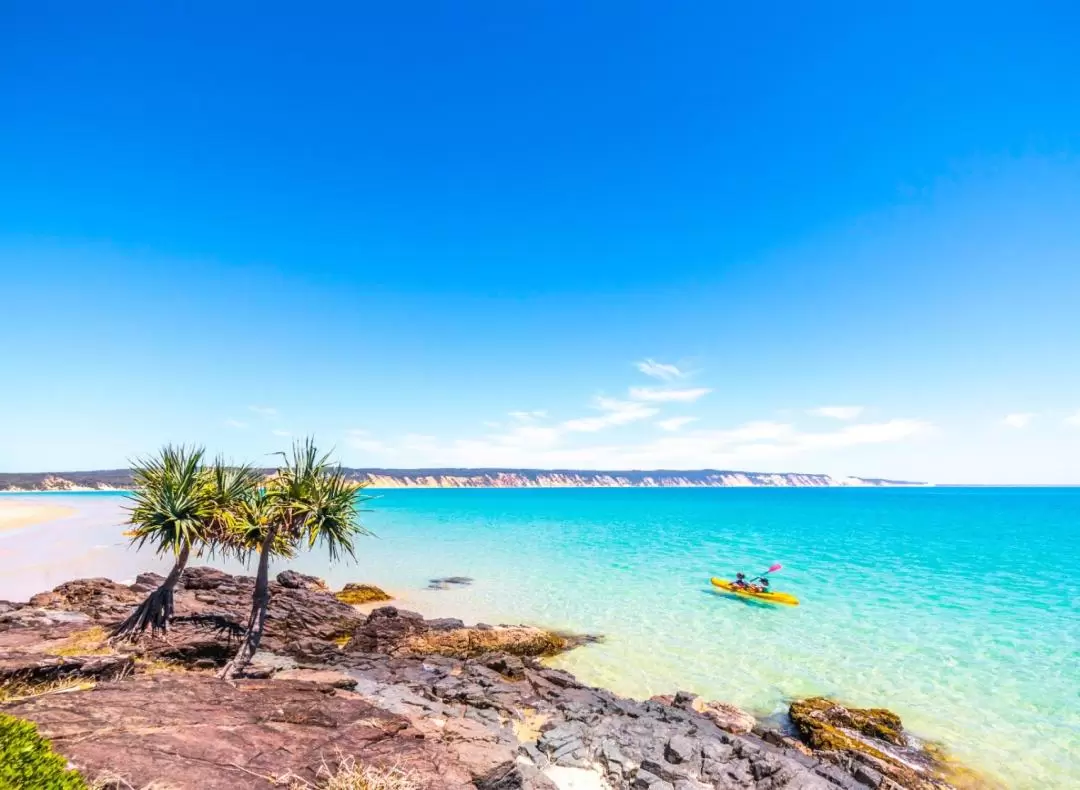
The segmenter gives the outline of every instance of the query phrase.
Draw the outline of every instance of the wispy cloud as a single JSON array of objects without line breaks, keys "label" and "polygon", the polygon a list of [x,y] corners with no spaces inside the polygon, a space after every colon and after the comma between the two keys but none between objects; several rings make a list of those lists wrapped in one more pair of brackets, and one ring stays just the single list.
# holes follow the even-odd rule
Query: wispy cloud
[{"label": "wispy cloud", "polygon": [[600,396],[594,399],[594,407],[603,412],[600,416],[579,418],[566,421],[561,425],[563,429],[573,432],[595,432],[608,427],[623,425],[652,417],[659,412],[657,408],[630,401],[624,401]]},{"label": "wispy cloud", "polygon": [[671,381],[685,377],[686,373],[673,364],[661,363],[650,358],[636,362],[635,366],[642,374],[665,381]]},{"label": "wispy cloud", "polygon": [[657,421],[655,424],[663,430],[672,432],[677,431],[689,424],[698,420],[699,418],[692,416],[680,416]]},{"label": "wispy cloud", "polygon": [[250,411],[264,418],[269,418],[277,416],[278,412],[276,408],[265,406],[260,406],[254,405],[249,407]]},{"label": "wispy cloud", "polygon": [[1022,429],[1027,427],[1032,421],[1035,416],[1035,413],[1014,413],[1005,416],[1001,421],[1005,426],[1016,429]]},{"label": "wispy cloud", "polygon": [[1080,427],[1080,411],[1078,411],[1064,419],[1065,424],[1074,427]]},{"label": "wispy cloud", "polygon": [[389,448],[384,442],[370,437],[369,432],[364,429],[355,428],[346,431],[346,436],[345,443],[350,447],[369,453],[381,453],[387,451]]},{"label": "wispy cloud", "polygon": [[631,387],[630,396],[633,400],[655,402],[678,402],[683,403],[694,402],[712,391],[708,388],[696,388],[676,390],[646,387]]},{"label": "wispy cloud", "polygon": [[546,419],[548,415],[548,412],[544,410],[534,410],[532,411],[513,411],[508,413],[510,417],[521,422],[530,422],[541,419]]},{"label": "wispy cloud", "polygon": [[[521,424],[506,432],[447,442],[425,440],[417,451],[406,450],[407,440],[384,443],[366,439],[350,440],[350,445],[379,455],[388,464],[425,466],[573,468],[612,469],[702,468],[756,468],[801,455],[818,456],[859,446],[899,443],[931,434],[935,428],[928,422],[916,419],[896,419],[882,422],[846,425],[834,431],[806,432],[787,422],[755,421],[724,429],[688,429],[666,432],[661,436],[636,442],[594,442],[582,445],[573,441],[611,426],[612,419],[633,421],[639,417],[636,409],[618,408],[593,418],[584,418],[555,426]],[[641,403],[629,405],[650,409]]]},{"label": "wispy cloud", "polygon": [[289,437],[293,434],[289,431],[279,429],[275,429],[271,431],[273,435],[281,437]]},{"label": "wispy cloud", "polygon": [[860,406],[824,406],[807,411],[810,414],[843,421],[849,421],[857,419],[864,411],[864,407]]},{"label": "wispy cloud", "polygon": [[241,429],[245,429],[249,426],[247,423],[233,419],[229,419],[225,421],[225,425],[232,428]]}]

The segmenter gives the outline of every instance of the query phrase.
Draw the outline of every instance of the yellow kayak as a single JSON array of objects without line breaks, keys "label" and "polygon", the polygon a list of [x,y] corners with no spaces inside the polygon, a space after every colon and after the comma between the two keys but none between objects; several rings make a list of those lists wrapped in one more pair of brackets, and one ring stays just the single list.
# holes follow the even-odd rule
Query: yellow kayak
[{"label": "yellow kayak", "polygon": [[758,592],[738,589],[733,586],[731,582],[713,577],[710,581],[713,585],[726,591],[742,597],[780,604],[789,605],[799,605],[799,601],[795,596],[781,592]]}]

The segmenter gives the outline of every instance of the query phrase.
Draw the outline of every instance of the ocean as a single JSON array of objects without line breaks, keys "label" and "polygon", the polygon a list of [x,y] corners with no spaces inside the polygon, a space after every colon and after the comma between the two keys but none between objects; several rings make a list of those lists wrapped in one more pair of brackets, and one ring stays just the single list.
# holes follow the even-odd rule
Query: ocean
[{"label": "ocean", "polygon": [[[499,623],[525,622],[605,636],[605,642],[573,651],[555,661],[584,680],[638,698],[682,689],[742,706],[762,716],[779,714],[789,699],[824,693],[854,705],[891,707],[918,735],[942,742],[957,758],[1016,788],[1080,786],[1080,497],[1080,488],[760,489],[496,489],[376,491],[364,521],[378,536],[360,540],[357,563],[330,567],[318,551],[298,558],[289,567],[322,576],[336,587],[353,580],[379,584],[430,615]],[[120,494],[30,494],[79,509],[77,517],[0,534],[0,598],[19,599],[78,575],[132,579],[137,571],[169,564],[128,550],[121,534]],[[784,564],[772,586],[800,597],[801,607],[782,608],[750,603],[714,592],[709,577],[759,572],[775,561]],[[425,589],[431,578],[471,576],[471,586],[439,591]]]}]

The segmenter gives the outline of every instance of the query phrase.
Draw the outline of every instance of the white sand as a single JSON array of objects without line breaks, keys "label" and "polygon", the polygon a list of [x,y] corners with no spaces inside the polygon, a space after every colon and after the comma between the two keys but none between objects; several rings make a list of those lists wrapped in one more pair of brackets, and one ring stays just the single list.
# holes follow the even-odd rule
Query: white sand
[{"label": "white sand", "polygon": [[12,530],[72,516],[77,512],[74,508],[20,501],[0,501],[0,531]]}]

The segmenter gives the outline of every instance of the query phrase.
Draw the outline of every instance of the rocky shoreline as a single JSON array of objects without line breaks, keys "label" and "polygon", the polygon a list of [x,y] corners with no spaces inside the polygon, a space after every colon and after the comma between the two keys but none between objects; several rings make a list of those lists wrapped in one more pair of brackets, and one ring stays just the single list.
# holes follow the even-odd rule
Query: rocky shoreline
[{"label": "rocky shoreline", "polygon": [[596,639],[525,626],[467,625],[456,619],[425,620],[421,615],[384,605],[367,615],[345,601],[377,594],[358,584],[333,594],[320,579],[288,571],[277,577],[261,651],[243,681],[218,681],[215,672],[236,648],[231,635],[250,607],[253,579],[199,566],[186,570],[176,594],[176,624],[167,637],[114,646],[106,641],[108,628],[123,619],[161,577],[145,573],[129,586],[102,579],[73,580],[23,603],[0,602],[0,713],[32,721],[60,754],[98,787],[242,788],[327,787],[327,777],[345,764],[370,766],[402,776],[402,787],[561,790],[608,787],[641,790],[886,788],[949,788],[951,766],[936,750],[921,748],[889,711],[849,709],[823,698],[793,703],[790,729],[764,727],[739,708],[681,693],[640,702],[584,685],[568,673],[546,667],[541,659]]}]

